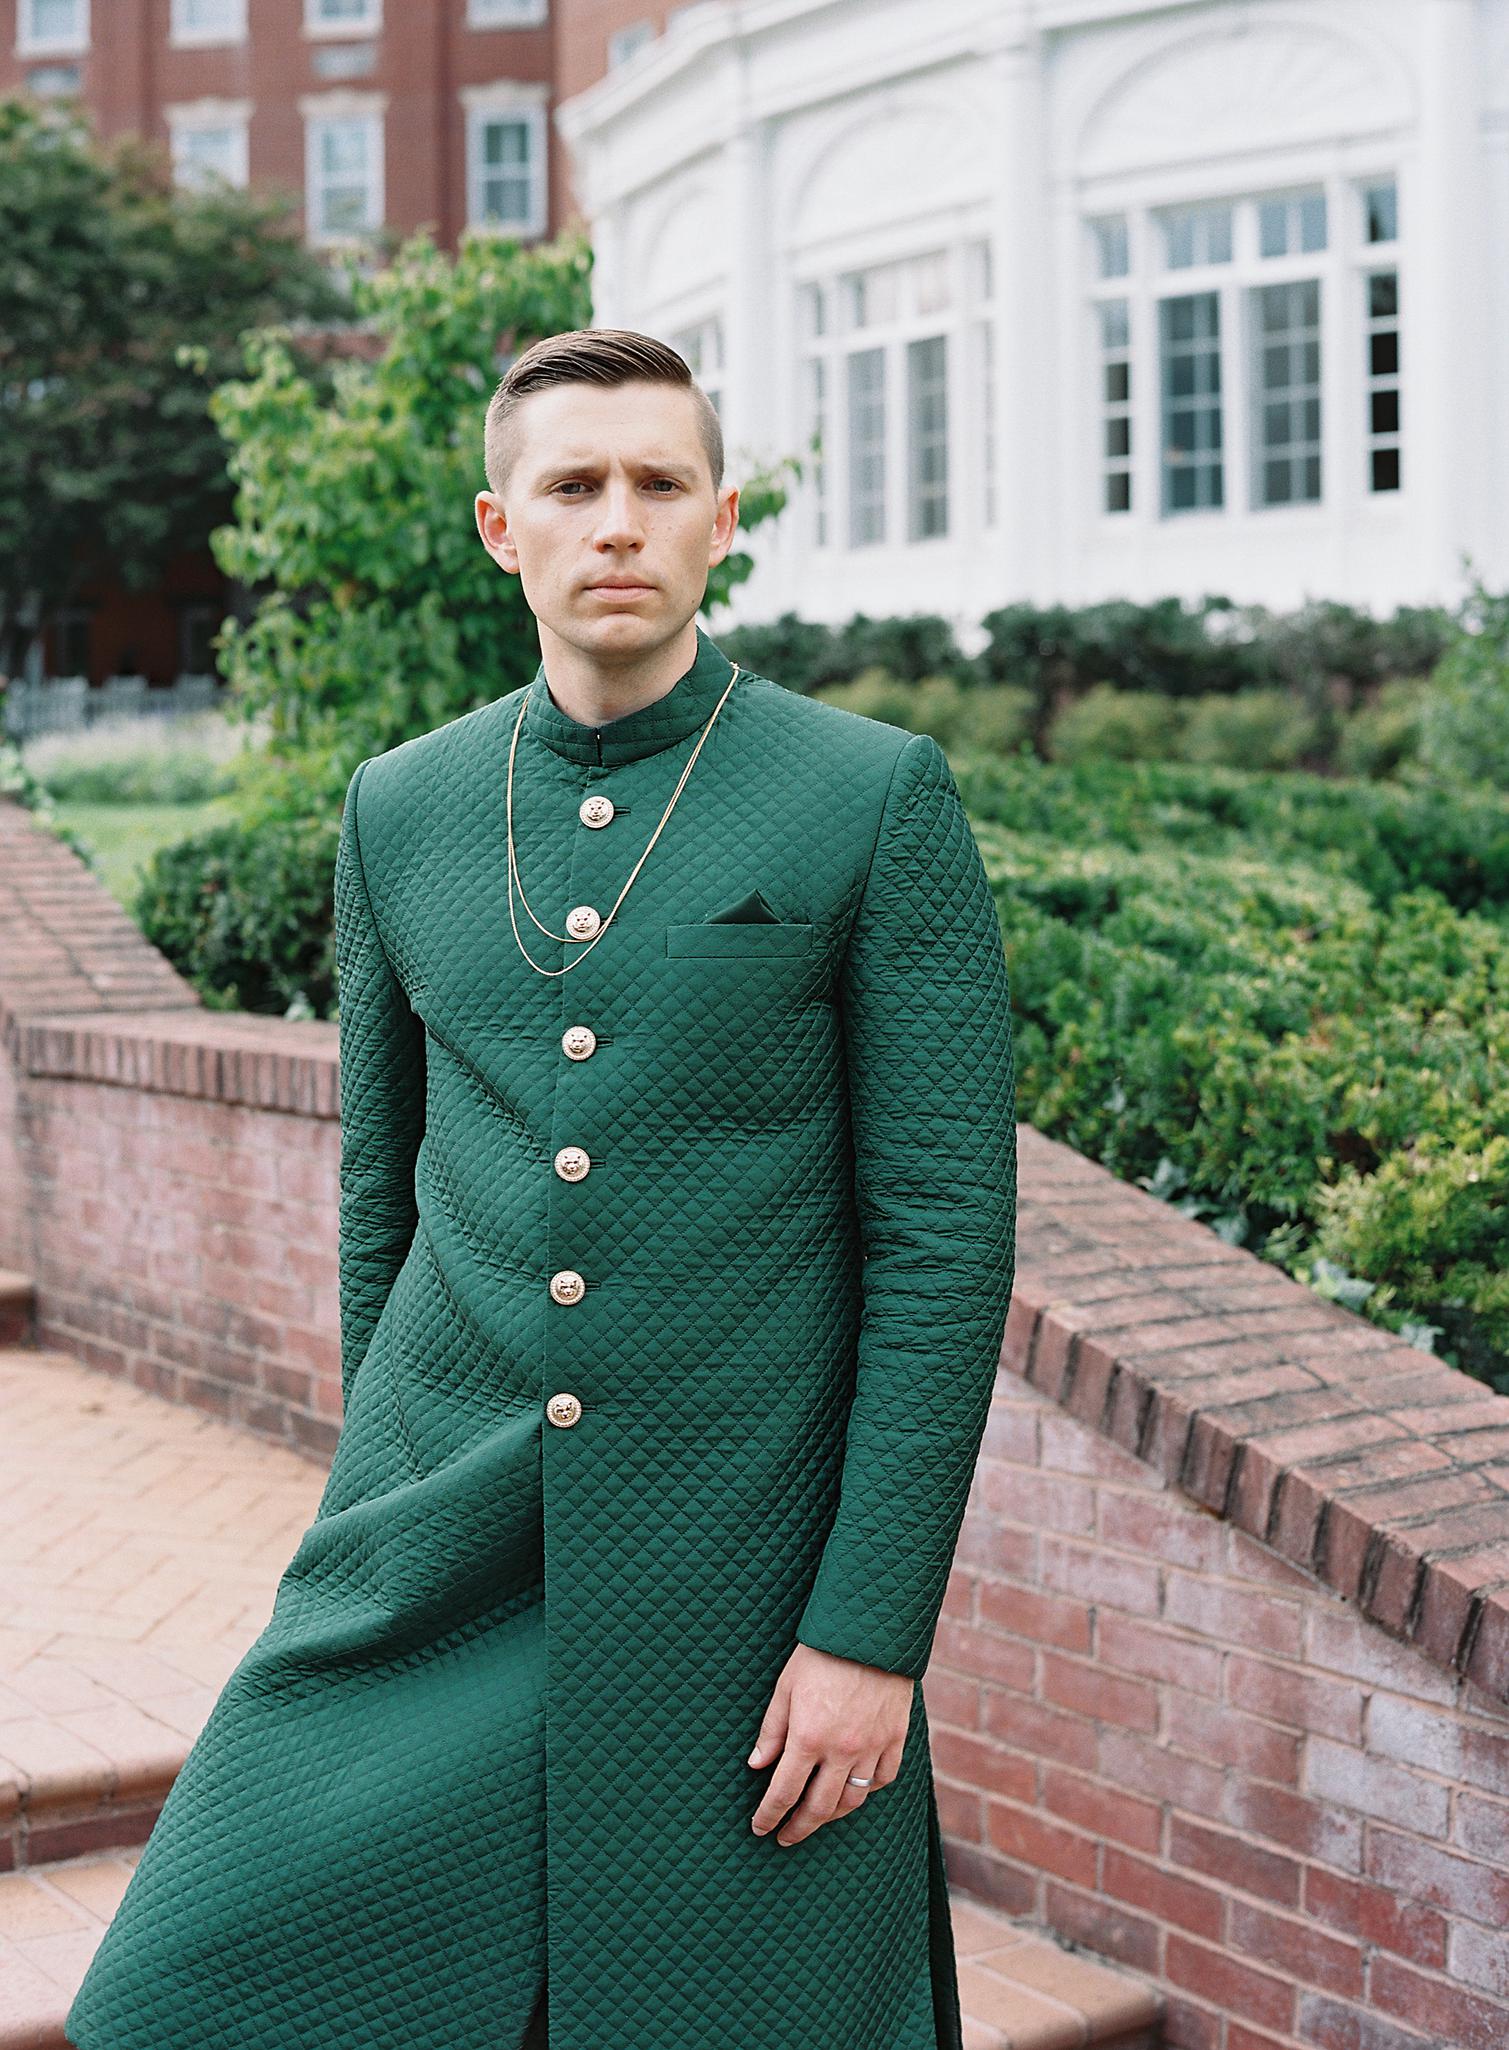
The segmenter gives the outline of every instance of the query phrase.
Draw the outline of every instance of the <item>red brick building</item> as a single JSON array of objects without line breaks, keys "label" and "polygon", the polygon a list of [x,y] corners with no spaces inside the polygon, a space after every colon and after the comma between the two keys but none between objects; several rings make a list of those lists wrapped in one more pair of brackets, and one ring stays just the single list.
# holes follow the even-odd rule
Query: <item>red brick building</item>
[{"label": "red brick building", "polygon": [[[219,172],[236,184],[288,193],[310,246],[346,252],[380,226],[404,234],[425,226],[448,249],[465,226],[487,226],[525,240],[549,239],[579,214],[552,110],[659,34],[677,9],[658,0],[0,0],[0,94],[79,95],[101,135],[135,132],[166,144],[184,183]],[[52,626],[42,666],[48,674],[87,674],[94,683],[118,667],[138,668],[156,684],[206,663],[206,640],[221,609],[211,589],[220,579],[207,555],[174,575],[180,591],[145,600],[107,593]]]}]

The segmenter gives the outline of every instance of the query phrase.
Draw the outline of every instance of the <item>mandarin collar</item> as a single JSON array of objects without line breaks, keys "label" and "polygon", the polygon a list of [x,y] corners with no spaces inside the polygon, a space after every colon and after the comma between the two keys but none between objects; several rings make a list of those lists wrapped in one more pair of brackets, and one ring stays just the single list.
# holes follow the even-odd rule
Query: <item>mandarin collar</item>
[{"label": "mandarin collar", "polygon": [[582,764],[611,766],[635,760],[676,744],[701,728],[712,714],[735,668],[700,625],[696,626],[697,652],[691,667],[661,697],[596,727],[569,716],[549,693],[543,659],[527,691],[522,730],[566,758]]}]

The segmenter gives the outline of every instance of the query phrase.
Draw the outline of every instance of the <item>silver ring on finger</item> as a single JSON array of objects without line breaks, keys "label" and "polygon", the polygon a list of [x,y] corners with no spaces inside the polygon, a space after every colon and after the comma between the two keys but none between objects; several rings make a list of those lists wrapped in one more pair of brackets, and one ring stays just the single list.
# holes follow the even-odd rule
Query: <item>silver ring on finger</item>
[{"label": "silver ring on finger", "polygon": [[868,1787],[873,1784],[873,1777],[864,1777],[851,1774],[847,1778],[847,1784],[862,1787]]}]

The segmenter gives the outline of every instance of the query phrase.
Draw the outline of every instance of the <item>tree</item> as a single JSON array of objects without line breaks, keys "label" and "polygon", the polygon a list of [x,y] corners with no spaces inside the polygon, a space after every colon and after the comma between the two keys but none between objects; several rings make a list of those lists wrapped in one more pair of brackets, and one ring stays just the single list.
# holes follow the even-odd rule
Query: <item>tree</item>
[{"label": "tree", "polygon": [[[175,187],[167,151],[133,136],[101,143],[77,102],[40,102],[19,96],[0,101],[0,674],[15,674],[34,635],[89,582],[109,571],[137,590],[156,584],[171,556],[202,544],[232,505],[224,448],[209,414],[204,373],[217,380],[240,367],[239,336],[248,326],[273,320],[345,318],[347,296],[322,261],[285,228],[289,202],[230,189],[188,192]],[[201,375],[178,356],[184,342],[196,346]]]},{"label": "tree", "polygon": [[[274,817],[329,814],[357,762],[526,683],[539,663],[539,640],[518,579],[502,572],[482,547],[475,526],[474,494],[485,485],[483,433],[487,405],[506,366],[534,338],[590,325],[591,248],[578,230],[536,247],[487,232],[465,231],[453,259],[422,230],[404,240],[386,269],[352,278],[354,311],[383,346],[370,357],[337,364],[325,398],[275,325],[244,338],[246,377],[225,383],[211,398],[237,486],[235,523],[217,530],[212,542],[222,569],[260,592],[254,618],[225,621],[218,645],[239,707],[266,722],[271,746],[243,770],[243,819],[263,827]],[[777,472],[755,472],[741,485],[741,528],[775,514],[785,502]],[[753,564],[735,550],[711,571],[705,608],[719,604]]]}]

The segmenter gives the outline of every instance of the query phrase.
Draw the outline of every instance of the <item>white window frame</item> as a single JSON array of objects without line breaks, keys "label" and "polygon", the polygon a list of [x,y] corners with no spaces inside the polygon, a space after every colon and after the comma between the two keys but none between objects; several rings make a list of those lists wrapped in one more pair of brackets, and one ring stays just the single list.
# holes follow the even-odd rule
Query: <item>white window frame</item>
[{"label": "white window frame", "polygon": [[243,189],[249,185],[249,139],[250,101],[202,101],[165,106],[164,114],[168,124],[175,181],[190,186],[194,186],[194,179],[184,177],[182,146],[185,137],[201,132],[229,130],[233,135],[231,183]]},{"label": "white window frame", "polygon": [[[385,197],[385,130],[386,94],[330,94],[301,97],[298,108],[305,120],[305,172],[304,203],[306,244],[318,248],[336,248],[365,242],[384,221]],[[320,173],[320,137],[327,124],[364,122],[375,139],[368,160],[366,187],[368,217],[362,228],[326,230],[316,217],[315,198],[324,189]]]},{"label": "white window frame", "polygon": [[681,354],[691,370],[695,380],[721,415],[726,367],[726,337],[722,312],[713,311],[703,317],[681,325],[664,337],[667,343]]},{"label": "white window frame", "polygon": [[193,24],[187,20],[186,0],[172,0],[169,39],[170,47],[194,48],[232,45],[246,41],[248,32],[246,0],[225,0],[225,9],[228,19],[224,24],[208,27]]},{"label": "white window frame", "polygon": [[[543,236],[547,231],[549,211],[549,159],[548,84],[519,81],[497,81],[486,85],[462,88],[460,95],[465,111],[466,187],[467,226],[470,231],[523,238]],[[520,222],[500,222],[482,218],[482,191],[487,169],[482,160],[482,137],[486,122],[496,119],[521,120],[529,131],[529,204],[527,216]]]},{"label": "white window frame", "polygon": [[[816,430],[822,435],[821,474],[804,495],[807,546],[859,560],[873,552],[950,549],[989,529],[993,479],[991,463],[978,447],[985,381],[991,375],[994,317],[989,260],[981,265],[976,246],[990,241],[986,230],[974,226],[928,243],[858,258],[791,278],[798,305],[800,403],[804,439]],[[911,501],[913,426],[909,412],[909,344],[939,338],[943,339],[946,482],[943,531],[911,539],[916,510]],[[850,437],[850,357],[880,349],[882,375],[877,397],[883,415],[881,532],[875,537],[855,542]],[[849,318],[853,280],[875,278],[884,292],[895,278],[896,304],[855,325]]]},{"label": "white window frame", "polygon": [[541,26],[548,22],[548,0],[467,0],[465,26],[472,29],[490,29]]},{"label": "white window frame", "polygon": [[[1080,445],[1090,453],[1075,491],[1090,523],[1104,533],[1161,528],[1186,522],[1290,523],[1301,527],[1402,502],[1408,490],[1407,411],[1401,437],[1402,489],[1371,491],[1367,411],[1366,274],[1387,269],[1398,273],[1401,306],[1409,308],[1405,241],[1366,242],[1366,191],[1398,180],[1395,165],[1340,169],[1316,164],[1294,174],[1221,190],[1160,190],[1150,182],[1130,205],[1123,192],[1087,192],[1080,222],[1082,327],[1078,402],[1094,424]],[[1249,316],[1253,286],[1313,278],[1321,282],[1321,498],[1317,500],[1255,506],[1253,501],[1254,405],[1259,402],[1251,373]],[[1222,504],[1164,512],[1160,300],[1207,291],[1218,294],[1222,407]],[[1110,513],[1105,506],[1102,412],[1103,365],[1098,302],[1119,297],[1129,300],[1131,337],[1131,511]],[[1316,191],[1326,195],[1327,247],[1266,258],[1259,254],[1259,205]],[[1234,210],[1230,259],[1168,266],[1162,222],[1171,214],[1226,204]],[[1098,223],[1123,212],[1127,218],[1130,262],[1125,275],[1101,275]]]},{"label": "white window frame", "polygon": [[382,0],[363,0],[363,14],[357,19],[322,19],[318,12],[319,0],[305,0],[303,30],[306,38],[324,40],[369,37],[382,29]]},{"label": "white window frame", "polygon": [[[1099,482],[1098,504],[1103,516],[1123,521],[1136,507],[1136,429],[1134,404],[1137,397],[1130,303],[1125,293],[1107,293],[1095,301],[1097,382],[1097,455]],[[1127,397],[1113,399],[1108,388],[1110,372],[1118,366],[1126,370]],[[1114,453],[1109,445],[1112,423],[1126,423],[1127,451]],[[1124,481],[1127,504],[1114,508],[1108,503],[1112,479]],[[1124,340],[1113,340],[1110,331],[1113,314],[1120,318]]]},{"label": "white window frame", "polygon": [[72,34],[49,39],[42,36],[35,28],[35,0],[17,0],[15,54],[22,58],[85,55],[89,50],[91,37],[90,0],[76,0],[79,24]]}]

